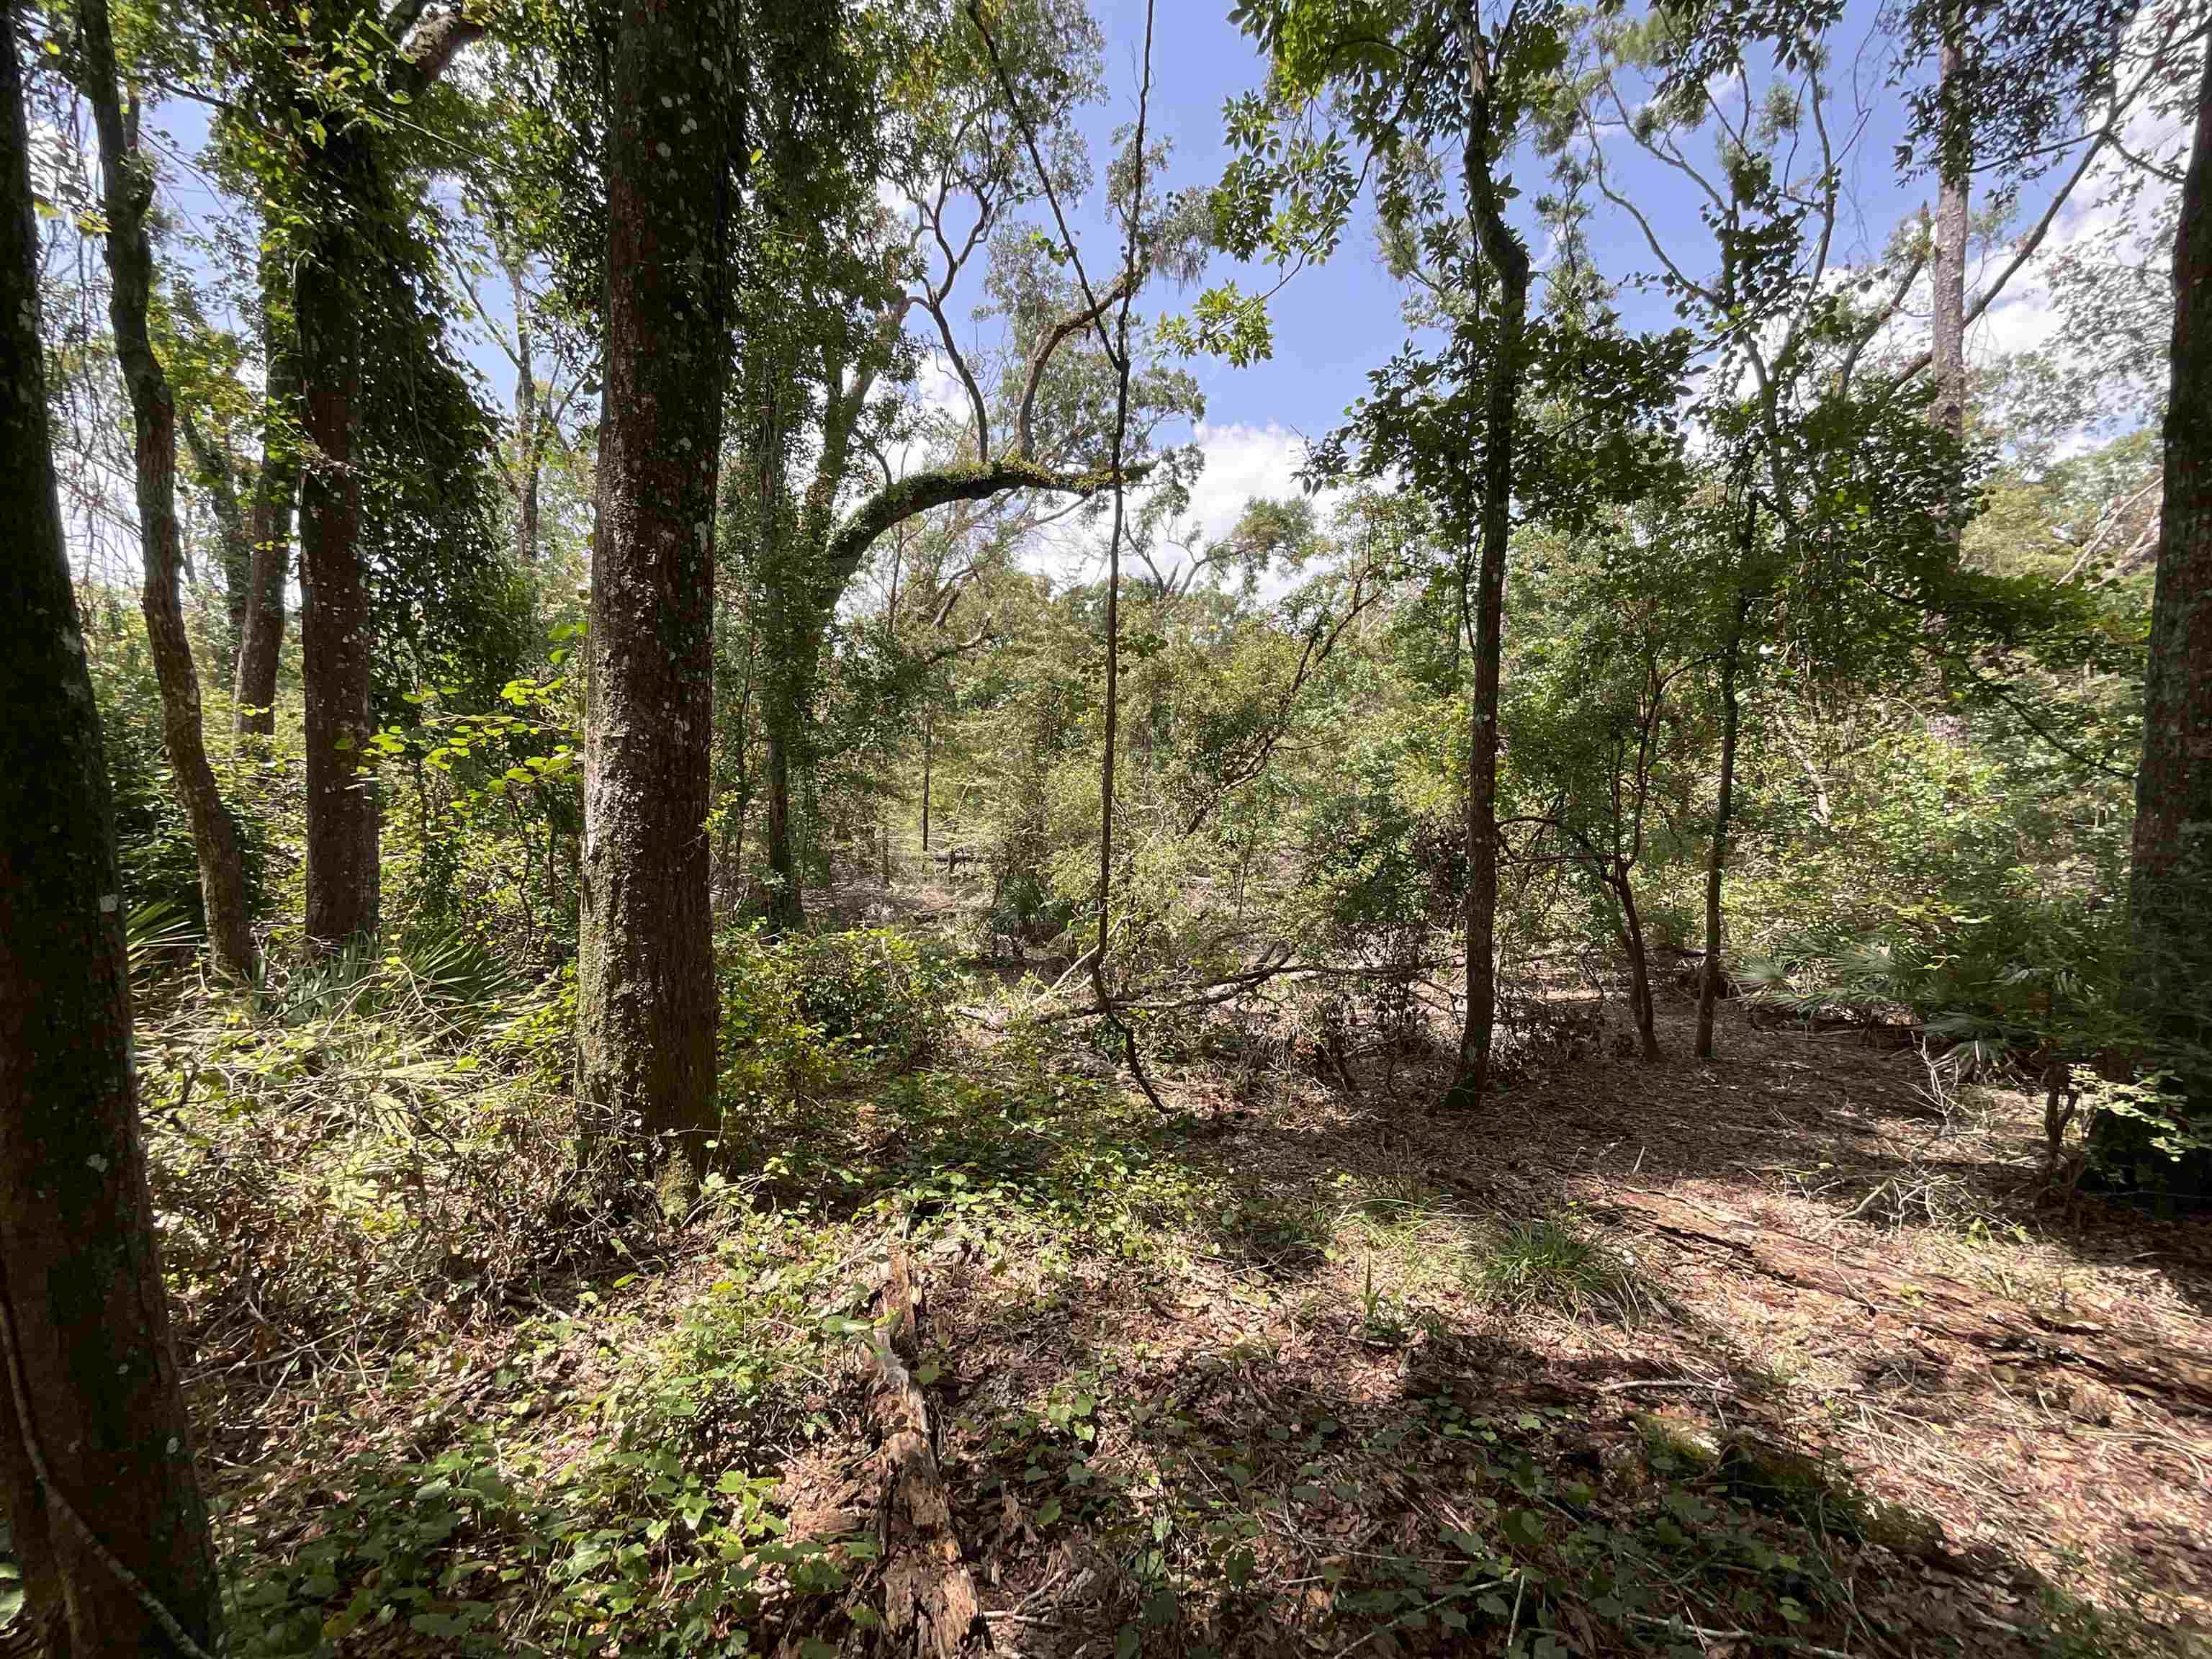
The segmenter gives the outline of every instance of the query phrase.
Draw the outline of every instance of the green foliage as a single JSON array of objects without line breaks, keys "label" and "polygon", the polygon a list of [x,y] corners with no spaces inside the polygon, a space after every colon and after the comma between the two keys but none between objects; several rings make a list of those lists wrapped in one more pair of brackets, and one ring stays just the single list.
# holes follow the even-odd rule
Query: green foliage
[{"label": "green foliage", "polygon": [[872,931],[773,939],[758,926],[726,932],[719,945],[723,1164],[738,1170],[759,1170],[776,1161],[793,1132],[820,1125],[831,1093],[903,1073],[927,1055],[950,1029],[950,1002],[962,984],[951,957],[933,945],[898,932]]},{"label": "green foliage", "polygon": [[[162,735],[160,693],[136,600],[104,590],[82,595],[88,661],[101,714],[101,738],[114,805],[118,861],[126,906],[158,906],[197,930],[204,925],[198,866],[188,819],[177,793]],[[243,790],[234,777],[224,791],[238,826],[250,908],[258,911],[268,902],[271,866],[283,860],[270,823],[255,807],[257,775],[249,771]]]},{"label": "green foliage", "polygon": [[405,776],[413,810],[392,813],[386,830],[386,912],[404,930],[424,925],[441,936],[463,925],[483,939],[503,931],[510,956],[540,969],[557,965],[573,954],[581,831],[581,687],[568,672],[577,625],[556,628],[553,643],[538,672],[510,679],[488,701],[456,679],[424,685],[405,695],[406,720],[385,726],[369,741],[368,758],[388,777]]}]

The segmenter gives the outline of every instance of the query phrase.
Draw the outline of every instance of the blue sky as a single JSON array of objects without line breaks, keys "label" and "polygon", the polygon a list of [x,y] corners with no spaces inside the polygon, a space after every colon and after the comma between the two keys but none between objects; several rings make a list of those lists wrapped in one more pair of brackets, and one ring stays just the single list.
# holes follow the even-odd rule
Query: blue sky
[{"label": "blue sky", "polygon": [[[1206,419],[1196,434],[1210,463],[1193,511],[1207,530],[1223,530],[1249,495],[1289,493],[1303,439],[1326,434],[1364,389],[1367,374],[1405,340],[1397,285],[1379,268],[1364,219],[1328,264],[1303,271],[1273,301],[1275,356],[1243,369],[1204,358],[1189,365],[1206,393]],[[1252,44],[1227,22],[1227,0],[1161,0],[1156,9],[1151,125],[1174,141],[1170,187],[1212,184],[1227,159],[1220,116],[1224,99],[1261,82],[1265,69]],[[1844,264],[1876,255],[1894,226],[1927,198],[1927,180],[1898,177],[1892,156],[1904,124],[1900,94],[1883,84],[1889,53],[1875,27],[1875,0],[1855,0],[1834,39],[1843,44],[1829,72],[1850,204],[1836,258]],[[1711,263],[1693,185],[1617,135],[1604,149],[1612,175],[1695,275]],[[1106,36],[1107,100],[1084,117],[1097,156],[1107,154],[1114,128],[1133,115],[1146,0],[1091,0]],[[1590,227],[1594,258],[1603,272],[1622,283],[1656,264],[1634,222],[1600,200]],[[2033,283],[2016,283],[2017,294],[1994,309],[1971,342],[1979,356],[2035,341],[2050,323]],[[205,132],[204,111],[174,102],[155,112],[172,160],[195,155]],[[1092,270],[1111,269],[1117,240],[1096,193],[1076,213],[1079,234]],[[214,208],[212,191],[188,167],[172,167],[165,190],[172,212],[191,221]],[[1621,307],[1631,326],[1662,327],[1674,321],[1669,301],[1630,285],[1620,289]],[[469,353],[503,408],[512,397],[513,375],[505,358],[488,340],[474,341]],[[1515,161],[1525,201],[1547,184],[1542,161],[1525,150]],[[1196,295],[1155,288],[1141,302],[1153,314],[1185,307]],[[2087,205],[2062,219],[2054,245],[2091,216]],[[1547,251],[1540,230],[1528,227],[1540,264]],[[505,311],[498,294],[486,293],[495,312]]]},{"label": "blue sky", "polygon": [[[1193,363],[1208,400],[1204,440],[1212,477],[1200,489],[1197,514],[1218,526],[1249,493],[1290,490],[1299,434],[1316,439],[1340,422],[1347,405],[1364,390],[1367,373],[1389,357],[1407,338],[1396,283],[1379,267],[1364,219],[1328,264],[1301,272],[1273,302],[1275,353],[1272,360],[1240,369],[1212,360]],[[1221,128],[1224,100],[1262,81],[1265,67],[1250,41],[1228,23],[1226,1],[1164,0],[1155,8],[1152,122],[1175,140],[1171,185],[1207,184],[1218,178],[1228,155]],[[1900,94],[1881,84],[1888,57],[1875,29],[1875,5],[1857,0],[1836,36],[1853,49],[1854,61],[1831,64],[1833,105],[1849,117],[1846,186],[1855,204],[1837,253],[1844,261],[1877,256],[1894,225],[1927,196],[1926,181],[1898,178],[1892,157],[1905,122]],[[1689,179],[1640,152],[1621,134],[1606,149],[1612,174],[1694,276],[1706,273],[1710,242],[1696,216],[1699,197]],[[1114,128],[1133,113],[1146,0],[1092,0],[1107,39],[1108,101],[1086,123],[1096,149],[1103,154]],[[1589,237],[1599,269],[1622,283],[1656,265],[1641,232],[1629,217],[1596,199]],[[1631,327],[1667,327],[1675,321],[1671,300],[1627,284],[1619,293],[1622,313]],[[1541,263],[1547,241],[1524,210],[1547,179],[1545,162],[1526,149],[1516,160],[1524,232]],[[1101,263],[1110,258],[1110,235],[1093,205],[1084,241]],[[1155,311],[1177,307],[1192,299],[1155,289],[1146,300]]]}]

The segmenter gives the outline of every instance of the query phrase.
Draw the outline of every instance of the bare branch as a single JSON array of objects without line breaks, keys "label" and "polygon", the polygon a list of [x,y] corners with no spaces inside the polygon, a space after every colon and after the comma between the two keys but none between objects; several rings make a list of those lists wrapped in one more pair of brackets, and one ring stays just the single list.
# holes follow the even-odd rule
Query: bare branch
[{"label": "bare branch", "polygon": [[1066,338],[1099,320],[1105,311],[1118,301],[1125,302],[1133,292],[1134,270],[1124,270],[1102,298],[1054,324],[1039,344],[1031,362],[1018,416],[1017,432],[1017,453],[1024,459],[1033,457],[1032,428],[1033,406],[1051,356]]}]

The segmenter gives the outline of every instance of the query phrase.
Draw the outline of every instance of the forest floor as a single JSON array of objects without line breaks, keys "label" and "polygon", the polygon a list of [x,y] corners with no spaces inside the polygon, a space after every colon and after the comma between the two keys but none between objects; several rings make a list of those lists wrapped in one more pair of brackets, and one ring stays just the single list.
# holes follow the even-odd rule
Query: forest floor
[{"label": "forest floor", "polygon": [[1150,1654],[2120,1655],[2212,1652],[2212,1229],[2094,1197],[2039,1198],[2040,1103],[1992,1089],[1940,1107],[1916,1054],[1840,1036],[1759,1029],[1728,1004],[1713,1064],[1689,1060],[1688,1004],[1662,1003],[1661,1062],[1618,1059],[1606,1043],[1498,1092],[1478,1116],[1437,1117],[1423,1067],[1354,1060],[1350,1076],[1206,1054],[1158,1066],[1164,1118],[1068,1029],[968,1031],[930,1063],[772,1125],[775,1155],[602,1270],[539,1284],[309,1370],[201,1367],[195,1385],[244,1652],[861,1652],[882,1604],[872,1297],[888,1254],[910,1260],[922,1295],[917,1364],[954,1527],[996,1653],[1042,1659]]}]

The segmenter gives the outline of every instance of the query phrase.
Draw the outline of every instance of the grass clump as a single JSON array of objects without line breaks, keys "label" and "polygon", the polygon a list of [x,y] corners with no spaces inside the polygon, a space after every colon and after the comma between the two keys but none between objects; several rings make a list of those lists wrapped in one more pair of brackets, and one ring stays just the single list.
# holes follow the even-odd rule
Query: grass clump
[{"label": "grass clump", "polygon": [[1469,1267],[1474,1288],[1511,1312],[1541,1307],[1575,1320],[1594,1317],[1632,1323],[1650,1310],[1650,1297],[1627,1263],[1569,1220],[1541,1214],[1507,1225],[1476,1250]]}]

